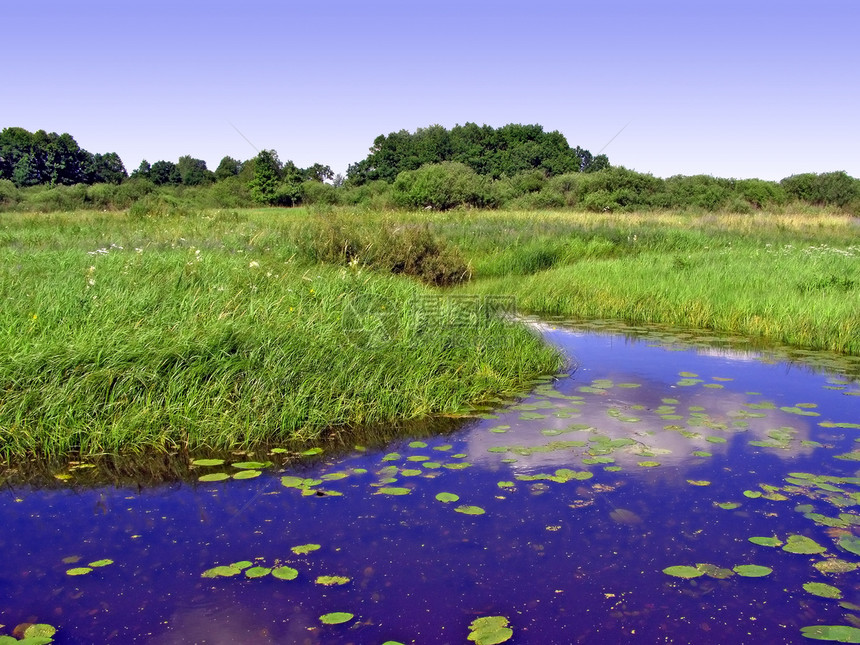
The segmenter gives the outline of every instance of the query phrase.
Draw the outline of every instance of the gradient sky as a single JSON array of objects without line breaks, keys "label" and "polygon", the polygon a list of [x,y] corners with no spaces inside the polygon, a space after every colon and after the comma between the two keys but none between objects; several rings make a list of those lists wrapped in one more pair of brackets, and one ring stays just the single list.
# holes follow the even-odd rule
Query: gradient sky
[{"label": "gradient sky", "polygon": [[144,158],[151,162],[187,154],[204,159],[212,170],[225,154],[242,160],[256,155],[254,147],[272,149],[303,167],[320,162],[340,172],[365,156],[376,135],[431,125],[535,123],[564,134],[571,145],[608,154],[612,163],[659,176],[706,174],[724,177],[778,179],[796,173],[841,170],[860,178],[860,1],[724,0],[469,1],[270,1],[42,1],[2,0],[4,51],[0,125],[69,133],[89,152],[118,152],[130,173]]}]

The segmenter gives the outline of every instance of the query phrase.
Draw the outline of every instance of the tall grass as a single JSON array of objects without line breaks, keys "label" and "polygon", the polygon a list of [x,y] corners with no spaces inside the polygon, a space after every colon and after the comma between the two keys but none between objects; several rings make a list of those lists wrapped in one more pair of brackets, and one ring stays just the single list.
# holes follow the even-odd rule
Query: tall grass
[{"label": "tall grass", "polygon": [[205,216],[140,218],[121,214],[4,218],[0,232],[0,297],[5,305],[0,312],[0,451],[6,459],[24,455],[96,454],[159,448],[234,447],[274,440],[311,439],[332,428],[415,418],[458,410],[464,405],[519,390],[529,379],[557,368],[559,357],[528,332],[503,320],[482,318],[467,326],[428,324],[426,303],[433,292],[416,282],[359,267],[332,267],[304,262],[292,232],[305,213],[253,212],[238,214],[212,213]]}]

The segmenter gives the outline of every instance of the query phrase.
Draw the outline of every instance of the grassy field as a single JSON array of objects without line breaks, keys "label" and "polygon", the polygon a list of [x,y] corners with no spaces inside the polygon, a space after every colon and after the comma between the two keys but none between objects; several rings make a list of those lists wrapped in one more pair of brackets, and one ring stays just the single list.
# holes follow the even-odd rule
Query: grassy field
[{"label": "grassy field", "polygon": [[0,452],[5,457],[93,454],[151,449],[247,446],[262,441],[312,440],[330,429],[454,412],[468,404],[521,390],[532,378],[557,369],[561,359],[526,330],[500,319],[472,316],[470,325],[437,324],[445,305],[431,289],[409,279],[363,268],[323,265],[308,259],[314,249],[302,249],[302,212],[213,213],[187,217],[138,219],[122,214],[79,213],[51,216],[4,216],[0,230],[0,265],[2,269],[0,325]]},{"label": "grassy field", "polygon": [[388,213],[338,210],[260,209],[140,217],[128,213],[0,214],[0,389],[0,454],[5,458],[247,446],[263,441],[313,440],[335,429],[455,412],[467,405],[516,392],[536,376],[557,370],[561,359],[526,330],[486,313],[496,296],[514,296],[521,312],[576,318],[619,318],[634,322],[659,322],[740,334],[801,346],[860,354],[860,228],[852,217],[820,211],[791,214],[725,215],[475,211]]}]

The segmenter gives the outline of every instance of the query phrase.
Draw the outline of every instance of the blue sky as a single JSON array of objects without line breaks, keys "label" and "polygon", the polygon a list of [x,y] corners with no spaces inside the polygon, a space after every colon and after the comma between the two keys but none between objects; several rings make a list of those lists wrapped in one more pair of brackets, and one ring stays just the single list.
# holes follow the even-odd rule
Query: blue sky
[{"label": "blue sky", "polygon": [[319,2],[263,1],[42,1],[5,0],[3,9],[5,50],[0,125],[69,133],[89,152],[118,152],[130,172],[142,161],[173,160],[185,154],[204,159],[213,170],[224,154],[245,160],[257,153],[233,126],[258,148],[271,148],[303,167],[319,161],[340,172],[365,156],[376,135],[431,125],[533,123],[564,133],[571,145],[607,153],[612,163],[663,177],[677,174],[780,179],[793,173],[844,170],[860,178],[860,39],[860,3],[855,0],[664,1],[592,0],[509,2],[505,0]]}]

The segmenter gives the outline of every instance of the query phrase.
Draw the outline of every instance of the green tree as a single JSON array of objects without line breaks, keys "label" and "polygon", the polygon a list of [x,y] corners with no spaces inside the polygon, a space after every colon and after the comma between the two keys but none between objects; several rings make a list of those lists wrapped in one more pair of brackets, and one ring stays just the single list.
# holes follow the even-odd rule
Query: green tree
[{"label": "green tree", "polygon": [[253,178],[249,183],[252,196],[259,203],[271,204],[275,203],[282,174],[281,171],[282,165],[275,150],[262,150],[254,159],[254,171]]},{"label": "green tree", "polygon": [[119,184],[127,178],[128,176],[122,161],[117,153],[111,152],[103,155],[98,153],[92,156],[85,170],[86,184],[102,183]]},{"label": "green tree", "polygon": [[181,176],[178,167],[173,162],[161,160],[152,164],[149,174],[149,179],[157,185],[177,185],[181,183]]},{"label": "green tree", "polygon": [[221,181],[229,177],[236,176],[240,173],[242,166],[241,162],[229,156],[225,156],[221,160],[214,173],[216,181]]},{"label": "green tree", "polygon": [[177,164],[177,169],[182,184],[191,186],[211,183],[214,179],[214,175],[208,169],[204,160],[193,158],[188,155],[180,157]]}]

